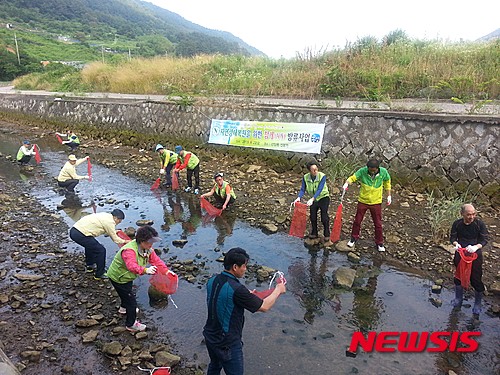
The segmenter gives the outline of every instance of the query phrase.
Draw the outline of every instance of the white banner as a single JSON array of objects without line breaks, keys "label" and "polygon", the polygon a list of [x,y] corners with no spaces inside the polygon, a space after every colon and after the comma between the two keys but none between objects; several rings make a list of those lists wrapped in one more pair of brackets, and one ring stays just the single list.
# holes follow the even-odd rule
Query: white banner
[{"label": "white banner", "polygon": [[222,120],[212,119],[209,139],[209,143],[246,147],[261,148],[306,153],[313,153],[317,154],[321,152],[321,145],[323,140],[325,124],[311,123],[292,123],[270,122],[244,121]]}]

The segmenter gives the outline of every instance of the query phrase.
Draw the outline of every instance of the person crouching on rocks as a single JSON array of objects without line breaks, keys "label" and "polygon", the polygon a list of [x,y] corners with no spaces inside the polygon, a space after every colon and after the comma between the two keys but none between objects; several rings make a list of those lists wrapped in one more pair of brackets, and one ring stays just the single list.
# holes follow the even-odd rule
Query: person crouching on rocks
[{"label": "person crouching on rocks", "polygon": [[330,246],[334,244],[330,241],[330,224],[328,212],[330,201],[329,191],[326,182],[326,175],[318,170],[318,166],[316,162],[308,162],[306,166],[310,173],[303,175],[301,189],[294,203],[299,202],[306,192],[311,197],[307,202],[307,204],[310,208],[310,218],[312,229],[309,238],[314,240],[318,238],[318,226],[317,219],[318,211],[321,210],[321,221],[323,226],[325,246]]},{"label": "person crouching on rocks", "polygon": [[32,156],[35,155],[35,151],[34,147],[35,146],[30,144],[30,141],[26,140],[24,140],[22,146],[20,147],[16,156],[16,160],[21,164],[19,165],[27,165],[31,159]]},{"label": "person crouching on rocks", "polygon": [[[150,226],[143,226],[138,229],[134,240],[130,241],[121,248],[115,256],[107,272],[107,275],[119,296],[121,301],[119,313],[126,314],[126,329],[132,332],[145,331],[146,325],[141,323],[136,319],[138,310],[136,298],[132,288],[134,280],[139,276],[147,274],[152,276],[158,271],[164,273],[169,269],[153,250],[153,243],[160,241],[157,231]],[[148,262],[151,266],[147,267]]]},{"label": "person crouching on rocks", "polygon": [[57,179],[59,187],[66,188],[66,190],[70,192],[74,192],[75,187],[77,186],[80,180],[85,179],[89,180],[89,176],[81,176],[76,173],[76,167],[89,159],[88,155],[85,158],[77,159],[75,155],[72,154],[68,156],[68,160],[63,167],[60,172]]},{"label": "person crouching on rocks", "polygon": [[214,196],[216,202],[215,205],[223,210],[225,210],[227,207],[235,202],[236,196],[232,188],[228,182],[224,181],[222,172],[217,172],[214,176],[215,183],[211,190],[207,193],[202,194],[201,197],[205,198],[210,196]]}]

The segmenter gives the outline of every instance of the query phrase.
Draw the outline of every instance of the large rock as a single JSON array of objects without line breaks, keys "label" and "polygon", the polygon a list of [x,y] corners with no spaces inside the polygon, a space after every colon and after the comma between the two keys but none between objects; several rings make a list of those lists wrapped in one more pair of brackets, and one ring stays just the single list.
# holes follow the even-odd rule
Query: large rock
[{"label": "large rock", "polygon": [[42,275],[38,275],[26,274],[16,273],[18,274],[14,274],[14,277],[21,281],[29,281],[31,282],[40,280],[44,278],[44,276]]},{"label": "large rock", "polygon": [[350,268],[344,267],[339,267],[334,273],[334,284],[341,287],[346,288],[351,288],[353,284],[356,275],[356,271]]},{"label": "large rock", "polygon": [[90,330],[82,335],[82,337],[83,343],[87,343],[95,341],[99,332],[98,330]]},{"label": "large rock", "polygon": [[178,364],[179,363],[181,358],[166,351],[158,351],[155,356],[155,360],[156,366],[161,367],[163,366],[172,367]]},{"label": "large rock", "polygon": [[111,355],[116,356],[120,354],[123,348],[122,344],[121,343],[117,341],[112,341],[114,342],[105,343],[102,348],[102,351],[103,353]]},{"label": "large rock", "polygon": [[96,325],[100,324],[99,323],[97,320],[93,319],[83,319],[79,320],[74,324],[78,327],[90,327]]},{"label": "large rock", "polygon": [[267,224],[262,224],[261,227],[265,232],[270,233],[272,234],[277,232],[278,231],[278,227],[276,225],[269,223]]},{"label": "large rock", "polygon": [[353,247],[348,247],[347,245],[347,241],[338,241],[335,246],[336,250],[340,251],[341,252],[351,252],[353,251]]}]

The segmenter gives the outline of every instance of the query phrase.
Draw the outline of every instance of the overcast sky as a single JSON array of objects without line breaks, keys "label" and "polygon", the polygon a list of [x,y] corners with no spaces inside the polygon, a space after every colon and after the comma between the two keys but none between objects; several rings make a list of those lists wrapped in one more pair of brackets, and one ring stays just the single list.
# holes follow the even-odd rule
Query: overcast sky
[{"label": "overcast sky", "polygon": [[347,41],[354,42],[360,37],[370,35],[380,38],[395,29],[402,29],[412,38],[426,39],[473,40],[488,34],[500,27],[500,0],[486,0],[469,2],[453,0],[423,0],[413,1],[391,0],[343,0],[311,0],[305,1],[287,0],[146,0],[180,15],[190,21],[208,28],[228,31],[271,57],[278,58],[282,56],[288,58],[296,56],[296,52],[317,51],[344,46]]}]

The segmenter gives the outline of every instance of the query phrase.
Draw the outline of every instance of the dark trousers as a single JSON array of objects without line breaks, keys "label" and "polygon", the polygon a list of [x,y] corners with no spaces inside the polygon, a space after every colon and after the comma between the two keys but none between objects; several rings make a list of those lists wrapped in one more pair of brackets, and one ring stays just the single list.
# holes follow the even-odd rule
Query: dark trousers
[{"label": "dark trousers", "polygon": [[21,165],[28,164],[31,159],[31,155],[23,155],[21,159],[18,160],[18,161]]},{"label": "dark trousers", "polygon": [[310,207],[310,219],[312,228],[311,235],[316,236],[318,235],[318,231],[317,216],[319,210],[321,210],[321,220],[324,230],[324,237],[329,239],[330,235],[330,227],[328,211],[330,200],[330,196],[321,198],[318,202],[316,199]]},{"label": "dark trousers", "polygon": [[68,191],[73,192],[74,192],[75,187],[78,185],[79,181],[80,180],[74,179],[70,179],[63,182],[59,181],[58,182],[59,187],[66,188]]},{"label": "dark trousers", "polygon": [[[470,283],[476,292],[485,292],[485,287],[482,281],[482,271],[483,257],[482,250],[480,249],[476,251],[478,256],[472,263],[471,274],[470,279]],[[457,252],[455,252],[453,262],[457,268],[461,260],[460,254]],[[454,285],[461,285],[461,281],[454,277]]]},{"label": "dark trousers", "polygon": [[207,375],[219,375],[223,368],[226,375],[244,375],[244,363],[243,358],[242,343],[240,342],[225,348],[213,347],[208,343],[206,344],[210,360],[208,368]]},{"label": "dark trousers", "polygon": [[79,143],[71,142],[70,143],[66,143],[66,146],[70,147],[71,151],[75,151],[80,145]]},{"label": "dark trousers", "polygon": [[[216,205],[222,207],[224,204],[226,200],[226,197],[223,198],[223,197],[216,193],[213,194],[215,195],[213,195],[215,199]],[[231,196],[227,206],[229,206],[235,202],[235,199]]]},{"label": "dark trousers", "polygon": [[[172,179],[171,172],[173,168],[175,165],[175,163],[171,164],[167,164],[166,169],[165,167],[166,177],[166,184],[169,188],[172,184]],[[177,177],[179,180],[179,174],[177,171]]]},{"label": "dark trousers", "polygon": [[382,213],[381,204],[368,205],[360,202],[358,202],[356,215],[353,224],[352,228],[351,237],[355,239],[359,239],[362,221],[367,210],[369,210],[374,224],[375,230],[375,243],[378,245],[383,245],[384,240],[383,238]]},{"label": "dark trousers", "polygon": [[137,306],[136,297],[133,291],[133,282],[131,281],[123,284],[117,283],[110,279],[113,286],[118,294],[120,298],[121,302],[120,306],[126,308],[126,326],[131,327],[135,323],[137,316],[136,310]]},{"label": "dark trousers", "polygon": [[195,181],[195,185],[194,189],[199,189],[199,176],[200,170],[199,163],[195,168],[191,169],[187,169],[187,179],[188,187],[192,187],[192,177],[194,173]]},{"label": "dark trousers", "polygon": [[83,235],[80,231],[73,227],[70,230],[70,238],[74,241],[85,248],[85,257],[86,265],[89,266],[96,264],[97,266],[95,273],[95,277],[101,277],[105,272],[105,267],[106,249],[95,238],[91,236],[87,236]]}]

